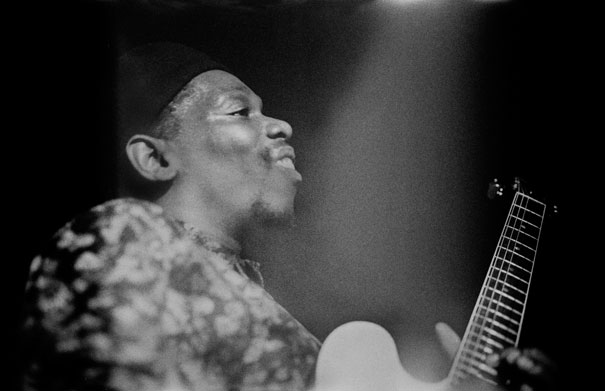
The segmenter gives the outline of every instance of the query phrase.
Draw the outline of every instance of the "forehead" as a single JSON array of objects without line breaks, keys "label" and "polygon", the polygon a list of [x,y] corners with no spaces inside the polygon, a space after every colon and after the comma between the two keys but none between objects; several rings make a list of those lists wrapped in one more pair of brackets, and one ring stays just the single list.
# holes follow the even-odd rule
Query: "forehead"
[{"label": "forehead", "polygon": [[239,79],[233,75],[224,71],[218,70],[213,70],[202,73],[192,80],[193,87],[196,94],[209,106],[218,106],[227,101],[233,99],[239,99],[256,100],[260,101],[260,98],[247,86]]}]

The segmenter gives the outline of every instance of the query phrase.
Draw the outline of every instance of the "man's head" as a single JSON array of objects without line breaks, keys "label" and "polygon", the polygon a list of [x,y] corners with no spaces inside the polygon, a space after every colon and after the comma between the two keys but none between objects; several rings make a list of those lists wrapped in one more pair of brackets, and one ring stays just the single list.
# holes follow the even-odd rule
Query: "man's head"
[{"label": "man's head", "polygon": [[[292,135],[292,129],[286,122],[262,115],[262,100],[239,79],[217,64],[209,60],[197,69],[194,65],[186,76],[195,73],[156,115],[152,114],[139,121],[136,117],[129,129],[121,128],[123,148],[139,184],[149,193],[137,195],[147,198],[161,198],[170,202],[188,203],[199,208],[212,208],[213,219],[249,220],[253,218],[267,220],[281,219],[292,214],[296,187],[301,178],[293,167],[294,151],[286,142]],[[186,51],[185,62],[194,56]],[[178,70],[169,72],[167,77],[174,77]],[[139,109],[144,115],[151,107]],[[178,69],[178,57],[173,63]],[[170,45],[162,50],[171,51]],[[144,60],[155,60],[153,56]],[[184,50],[177,44],[178,50]]]}]

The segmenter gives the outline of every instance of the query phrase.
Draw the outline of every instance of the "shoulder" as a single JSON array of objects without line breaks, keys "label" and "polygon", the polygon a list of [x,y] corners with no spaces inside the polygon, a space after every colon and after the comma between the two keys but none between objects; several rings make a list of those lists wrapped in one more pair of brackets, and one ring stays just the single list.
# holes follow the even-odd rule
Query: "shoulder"
[{"label": "shoulder", "polygon": [[[183,228],[164,215],[162,207],[149,202],[133,199],[115,199],[94,207],[74,218],[57,231],[34,259],[30,267],[26,288],[24,314],[31,326],[40,325],[56,333],[63,321],[77,318],[76,313],[89,313],[92,307],[98,312],[109,311],[115,306],[117,299],[132,291],[147,291],[153,286],[164,283],[172,265],[191,259],[192,245]],[[113,298],[102,304],[99,298]]]},{"label": "shoulder", "polygon": [[[158,312],[156,303],[161,302],[171,263],[190,258],[191,245],[175,223],[165,216],[159,205],[135,199],[116,199],[101,204],[75,217],[61,228],[41,250],[31,265],[24,299],[22,319],[23,362],[25,378],[37,382],[47,381],[74,384],[88,378],[88,370],[102,375],[105,361],[122,361],[125,351],[142,351],[146,345],[133,342],[130,346],[125,341],[131,339],[137,342],[136,335],[127,334],[130,329],[145,336],[155,330],[154,317]],[[89,381],[103,383],[103,375]],[[73,389],[66,386],[55,389]],[[138,316],[140,311],[146,316]],[[133,318],[136,324],[131,326]]]},{"label": "shoulder", "polygon": [[70,279],[74,277],[74,270],[77,274],[84,273],[90,276],[105,274],[125,260],[141,259],[151,259],[161,256],[166,259],[186,248],[184,229],[166,216],[159,205],[138,199],[122,198],[112,200],[96,206],[74,218],[57,231],[50,240],[46,243],[32,263],[30,270],[30,283],[41,275],[53,275],[57,277]]},{"label": "shoulder", "polygon": [[161,207],[153,203],[141,200],[129,198],[121,198],[112,200],[96,206],[85,212],[78,215],[57,231],[43,251],[59,250],[63,252],[76,252],[83,249],[95,250],[108,246],[123,246],[147,238],[153,237],[164,242],[168,242],[175,236],[179,236],[179,227],[166,217]]},{"label": "shoulder", "polygon": [[63,247],[77,246],[78,242],[70,240],[73,234],[80,233],[96,234],[102,240],[108,243],[112,243],[120,240],[129,239],[128,234],[144,233],[150,230],[167,229],[171,228],[169,220],[164,214],[162,208],[156,204],[141,200],[129,198],[122,198],[112,200],[96,206],[74,218],[58,231],[54,239],[63,239],[62,243]]}]

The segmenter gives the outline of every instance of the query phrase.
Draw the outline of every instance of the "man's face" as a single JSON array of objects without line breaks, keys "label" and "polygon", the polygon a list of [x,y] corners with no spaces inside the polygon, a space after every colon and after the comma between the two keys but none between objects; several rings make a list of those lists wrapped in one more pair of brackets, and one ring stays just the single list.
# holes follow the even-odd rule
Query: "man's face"
[{"label": "man's face", "polygon": [[292,216],[294,199],[297,184],[301,181],[301,177],[294,167],[294,150],[285,142],[293,135],[289,123],[262,115],[262,100],[236,77],[224,71],[214,70],[201,74],[192,81],[194,91],[181,102],[177,113],[182,119],[182,127],[176,143],[181,163],[178,179],[191,191],[195,191],[205,204],[228,214],[238,213],[252,215],[266,220]]}]

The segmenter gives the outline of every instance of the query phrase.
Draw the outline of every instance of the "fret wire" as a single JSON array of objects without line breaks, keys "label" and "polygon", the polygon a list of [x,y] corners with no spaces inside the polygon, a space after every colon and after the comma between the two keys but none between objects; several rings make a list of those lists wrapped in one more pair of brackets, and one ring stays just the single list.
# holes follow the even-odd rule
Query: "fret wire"
[{"label": "fret wire", "polygon": [[[515,275],[511,273],[510,273],[506,275],[508,276],[506,277],[510,276],[528,285],[529,283],[528,281],[524,280],[518,276]],[[500,271],[498,272],[506,273],[504,270],[499,268],[495,266],[491,266],[491,268]]]},{"label": "fret wire", "polygon": [[537,229],[542,225],[543,216],[538,212],[534,212],[534,214],[529,214],[524,212],[523,207],[517,207],[517,209],[513,211],[512,217],[520,220],[524,222],[528,222],[535,225]]},{"label": "fret wire", "polygon": [[537,241],[537,238],[532,235],[529,234],[523,231],[518,228],[515,228],[511,226],[507,226],[506,229],[511,229],[516,231],[522,234],[531,238],[532,239]]},{"label": "fret wire", "polygon": [[517,299],[513,297],[512,296],[500,291],[488,286],[487,289],[490,290],[496,294],[498,294],[505,298],[510,300],[518,304],[523,305],[524,303]]},{"label": "fret wire", "polygon": [[[503,274],[505,280],[507,275],[512,274],[511,265],[521,270],[527,270],[514,264],[509,260],[498,256],[501,250],[506,248],[502,247],[504,240],[502,236],[506,234],[508,229],[513,229],[520,233],[521,231],[511,225],[511,220],[516,226],[521,219],[514,215],[516,205],[517,207],[520,196],[518,191],[512,204],[502,233],[492,262],[494,265],[501,261],[501,266],[506,263],[506,270],[500,267],[497,276],[493,274],[493,268],[488,276],[498,279],[502,279]],[[515,310],[509,305],[502,303],[502,297],[515,300],[512,296],[506,295],[493,288],[489,287],[489,280],[487,277],[485,283],[486,287],[483,291],[483,299],[478,303],[481,304],[484,300],[495,300],[497,293],[500,294],[499,298],[496,302],[496,309],[500,307],[507,308],[519,314],[521,313]],[[498,339],[502,340],[508,343],[514,343],[513,341],[502,334],[490,329],[486,327],[486,323],[490,318],[486,315],[480,323],[478,321],[479,331],[482,334],[487,333]],[[491,288],[491,299],[486,294]],[[511,245],[509,240],[507,247]],[[488,307],[491,305],[488,301]],[[529,233],[527,236],[532,237]]]},{"label": "fret wire", "polygon": [[[498,341],[504,342],[508,344],[514,344],[511,338],[491,328],[484,326],[475,325],[475,326],[471,333],[473,333],[476,338],[480,339],[481,335],[485,335],[490,334],[493,338],[497,338]],[[516,333],[510,336],[516,338]]]},{"label": "fret wire", "polygon": [[473,357],[475,357],[481,360],[484,360],[488,357],[486,356],[488,355],[477,352],[476,352],[472,350],[466,350],[462,352],[462,354]]},{"label": "fret wire", "polygon": [[524,198],[528,199],[528,200],[540,205],[543,209],[546,207],[546,204],[524,193],[520,192],[519,191],[520,196]]},{"label": "fret wire", "polygon": [[459,366],[458,372],[463,374],[464,378],[465,377],[464,375],[471,375],[475,376],[478,374],[478,370],[472,365],[467,361],[461,359],[460,368]]},{"label": "fret wire", "polygon": [[527,269],[516,264],[505,258],[499,257],[500,256],[496,256],[493,258],[500,260],[509,264],[511,264],[515,267],[529,274],[531,274],[531,270]]},{"label": "fret wire", "polygon": [[472,369],[474,371],[468,373],[477,376],[483,375],[482,371],[492,376],[497,376],[497,372],[494,368],[489,366],[482,362],[479,362],[470,358],[466,358],[463,363],[467,364],[466,366],[466,370]]},{"label": "fret wire", "polygon": [[527,208],[520,206],[516,206],[517,208],[522,209],[525,211],[529,212],[541,218],[542,218],[542,214],[541,216],[540,214],[533,211]]},{"label": "fret wire", "polygon": [[[505,308],[510,311],[520,316],[523,314],[519,311],[511,307],[504,303],[500,302],[495,302],[497,307],[498,305]],[[484,300],[489,299],[484,297],[482,300]]]},{"label": "fret wire", "polygon": [[[499,254],[494,256],[493,263],[499,266],[504,266],[502,273],[510,273],[516,271],[510,267],[520,270],[518,271],[530,274],[533,268],[533,264],[525,264],[521,265],[521,261],[528,262],[520,258],[514,259],[514,256],[507,256],[507,254]],[[504,278],[505,276],[501,277]]]},{"label": "fret wire", "polygon": [[491,345],[492,345],[501,350],[504,348],[504,345],[500,343],[500,342],[486,336],[481,336],[480,339]]},{"label": "fret wire", "polygon": [[[479,298],[473,311],[473,318],[466,331],[464,338],[467,349],[473,346],[480,347],[482,342],[488,345],[480,349],[502,349],[504,345],[498,341],[514,345],[518,342],[519,333],[524,313],[524,307],[527,300],[527,291],[523,291],[523,286],[518,286],[508,282],[508,276],[522,283],[529,289],[535,255],[543,220],[543,215],[531,209],[545,211],[544,204],[518,191],[516,193],[496,249],[496,253],[493,258]],[[457,365],[463,366],[465,361],[464,354],[459,351],[452,369],[454,373]],[[500,332],[486,326],[488,322],[491,326],[505,333],[516,336],[517,342],[513,341]],[[507,300],[512,305],[521,305],[521,312],[515,309],[501,300]],[[516,263],[522,260],[530,262],[529,269]],[[525,227],[538,230],[535,236],[524,230]],[[518,275],[520,270],[527,274],[530,279],[526,280]],[[513,328],[510,328],[495,319],[499,317]],[[501,256],[508,253],[513,253],[511,260]],[[500,307],[506,310],[507,316],[496,310]],[[519,322],[508,315],[520,316]],[[521,301],[511,295],[515,293],[520,296]],[[498,289],[498,282],[502,282],[502,290]],[[528,219],[535,214],[539,219]],[[535,241],[535,245],[529,242],[529,240]],[[521,254],[522,249],[527,254]],[[496,309],[490,308],[494,304]]]},{"label": "fret wire", "polygon": [[[506,222],[505,227],[503,231],[503,235],[507,235],[507,229],[511,229],[517,232],[516,239],[513,243],[518,242],[519,234],[523,234],[531,238],[534,238],[534,236],[518,228],[517,223],[521,222],[520,228],[523,228],[523,222],[525,222],[525,219],[519,217],[518,213],[518,209],[528,210],[525,208],[520,206],[513,202],[510,212],[510,219]],[[495,265],[499,259],[507,264],[506,271],[504,271],[504,268],[501,269],[505,276],[504,281],[508,275],[514,275],[514,269],[511,270],[511,266],[515,267],[518,269],[528,272],[531,279],[531,271],[524,268],[517,264],[514,264],[511,260],[507,260],[504,258],[498,257],[498,255],[494,255],[494,263]],[[521,312],[515,310],[511,307],[501,302],[502,297],[502,293],[492,288],[492,299],[494,299],[496,293],[500,293],[500,298],[496,305],[496,309],[500,306],[507,308],[507,307],[514,312],[523,316],[523,307]],[[505,341],[512,344],[517,344],[510,339],[506,338],[504,335],[485,327],[485,332]],[[510,225],[510,220],[512,220],[516,223],[514,227]],[[512,333],[516,338],[518,341],[518,333]],[[508,298],[516,301],[512,296],[508,295]],[[507,250],[511,243],[510,240],[507,244]],[[518,302],[523,306],[523,302],[517,301]],[[533,267],[533,264],[530,260],[530,263]],[[519,200],[515,197],[515,201]],[[502,241],[498,244],[502,245]],[[510,251],[514,254],[516,252]],[[519,206],[520,208],[514,209]],[[498,276],[500,278],[500,272]],[[528,225],[532,225],[531,223]]]},{"label": "fret wire", "polygon": [[[499,299],[496,303],[496,308],[500,307],[507,308],[518,313],[509,306],[501,302],[502,299],[507,297],[505,295],[493,288],[489,287],[490,278],[495,280],[502,279],[501,274],[505,276],[511,273],[510,272],[512,262],[498,256],[498,254],[506,247],[503,247],[504,241],[503,236],[508,233],[508,229],[513,228],[510,224],[513,208],[519,196],[516,196],[510,211],[504,228],[500,238],[492,263],[495,267],[499,257],[500,259],[500,266],[507,265],[507,269],[506,271],[502,268],[497,268],[498,274],[494,274],[496,268],[490,268],[490,272],[484,283],[485,287],[482,291],[482,297],[478,300],[477,307],[475,310],[475,315],[472,322],[476,323],[470,327],[467,339],[468,340],[472,333],[477,333],[479,334],[478,338],[484,338],[483,335],[488,334],[494,338],[486,338],[488,341],[492,341],[494,343],[499,343],[492,339],[499,339],[508,343],[512,343],[512,341],[504,335],[486,327],[486,322],[496,319],[490,319],[489,314],[487,310],[485,316],[481,316],[478,308],[485,300],[489,300],[491,299],[486,295],[490,288],[491,290],[492,301],[495,297],[496,293],[500,294]],[[512,243],[506,243],[507,247],[516,242],[516,240]],[[493,328],[495,322],[490,322]],[[507,327],[502,330],[509,330]],[[490,305],[489,301],[488,301],[488,309]],[[478,323],[478,319],[483,320]],[[515,335],[515,333],[510,334]]]},{"label": "fret wire", "polygon": [[494,319],[488,318],[486,316],[486,321],[491,323],[500,329],[501,329],[515,336],[516,336],[517,332],[518,331],[514,330],[499,322]]},{"label": "fret wire", "polygon": [[501,251],[502,250],[506,252],[509,252],[527,261],[532,263],[534,262],[533,260],[526,257],[520,254],[513,250],[509,250],[511,249],[501,247]]},{"label": "fret wire", "polygon": [[540,229],[540,227],[528,221],[515,216],[513,216],[511,217],[521,221],[523,223],[525,223],[535,228],[536,229]]},{"label": "fret wire", "polygon": [[[516,192],[506,220],[504,229],[503,230],[503,234],[506,233],[507,226],[510,227],[510,223],[512,218],[514,209],[518,202],[521,197],[520,192]],[[495,295],[495,291],[493,289],[491,295],[491,299],[487,297],[488,287],[487,285],[482,291],[482,296],[477,304],[481,304],[485,300],[493,300]],[[496,250],[492,264],[495,264],[498,257],[498,250],[502,245],[503,239],[501,234]],[[482,323],[478,324],[479,330],[483,329],[488,330],[485,326],[485,322],[486,318],[484,318]],[[500,306],[501,297],[496,303],[496,308]],[[505,271],[502,269],[503,274],[508,274],[508,270]],[[501,272],[499,272],[497,277],[500,277]],[[510,269],[510,263],[509,265],[507,269]],[[486,286],[487,278],[484,284]],[[503,304],[504,308],[509,307],[504,305]],[[492,277],[493,275],[493,269],[492,271]],[[512,311],[512,307],[510,307]],[[489,308],[489,301],[488,306]]]},{"label": "fret wire", "polygon": [[470,369],[476,370],[478,369],[476,365],[477,364],[478,364],[473,358],[469,357],[461,357],[461,362],[464,364],[466,364],[466,368],[467,370]]},{"label": "fret wire", "polygon": [[484,329],[487,333],[491,334],[496,337],[502,340],[511,344],[512,345],[516,344],[515,343],[514,341],[498,332],[489,328],[484,328]]},{"label": "fret wire", "polygon": [[536,251],[537,250],[533,248],[522,242],[511,238],[505,235],[503,235],[504,238],[514,242],[515,244],[519,244],[531,251],[535,253]]},{"label": "fret wire", "polygon": [[469,362],[463,359],[460,365],[453,373],[450,377],[452,384],[458,384],[456,383],[465,379],[469,376],[474,376],[492,384],[497,385],[497,382],[493,379],[488,378],[486,375],[496,378],[497,374],[496,370],[482,363]]},{"label": "fret wire", "polygon": [[[528,249],[524,246],[520,246],[518,242],[514,242],[507,239],[498,247],[501,247],[500,252],[504,251],[507,252],[514,252],[510,259],[512,260],[519,261],[523,260],[529,262],[533,263],[536,256],[536,252]],[[519,259],[515,259],[514,255],[519,255]]]},{"label": "fret wire", "polygon": [[[535,248],[538,249],[539,239],[541,235],[541,230],[544,220],[544,215],[546,211],[546,205],[542,203],[537,201],[530,197],[525,197],[527,198],[540,206],[541,206],[541,213],[539,214],[531,212],[539,216],[539,226],[535,240]],[[522,309],[520,324],[522,324],[524,317],[526,305],[527,303],[528,295],[526,294],[523,302]],[[518,344],[520,336],[520,331],[515,340],[514,345],[516,346]],[[531,281],[532,274],[530,272],[529,277],[528,286]],[[534,250],[534,259],[536,254]],[[532,270],[533,268],[533,262],[532,264]]]},{"label": "fret wire", "polygon": [[[523,280],[518,280],[520,281],[510,279],[504,280],[508,276],[498,278],[491,275],[486,276],[485,284],[481,292],[484,296],[486,294],[488,289],[495,289],[501,292],[509,295],[520,300],[524,298],[527,293],[527,286],[522,286]],[[513,285],[518,284],[519,286]]]},{"label": "fret wire", "polygon": [[489,355],[495,352],[495,350],[490,347],[486,345],[482,345],[478,343],[475,343],[475,341],[470,340],[465,343],[465,347],[470,345],[471,348],[474,349],[480,350],[484,352]]},{"label": "fret wire", "polygon": [[493,277],[489,276],[488,275],[488,279],[494,280],[498,282],[496,283],[501,283],[507,287],[513,289],[517,291],[521,294],[525,295],[528,293],[506,282],[506,280],[499,280]]},{"label": "fret wire", "polygon": [[[516,236],[516,242],[522,243],[531,248],[533,247],[537,247],[537,239],[526,233],[524,235],[520,235],[520,232],[516,232],[516,229],[508,227],[506,232],[502,235],[508,237],[509,235]],[[502,241],[499,245],[503,243],[511,244],[512,243],[509,239],[506,243],[503,237]],[[531,250],[534,251],[536,250]]]},{"label": "fret wire", "polygon": [[495,314],[495,315],[503,318],[507,321],[514,323],[519,326],[519,322],[509,317],[494,309],[481,305],[479,305],[479,308],[488,312],[491,312]]},{"label": "fret wire", "polygon": [[[547,208],[546,209],[546,204],[543,203],[532,198],[530,198],[530,201],[533,201],[538,204],[537,207],[533,206],[534,205],[530,206],[527,202],[525,208],[526,209],[530,211],[535,215],[539,217],[537,218],[543,219]],[[525,212],[523,216],[526,216]]]},{"label": "fret wire", "polygon": [[[497,332],[487,327],[483,327],[480,334],[475,329],[469,337],[474,337],[475,342],[483,339],[480,337],[485,336],[502,347],[506,346],[513,346],[514,342],[512,339]],[[498,349],[504,349],[500,348]]]},{"label": "fret wire", "polygon": [[[492,293],[483,294],[483,302],[492,302],[487,304],[492,308],[498,310],[498,306],[502,306],[510,311],[517,309],[517,307],[523,305],[523,301],[520,300],[511,295],[509,295],[503,292],[488,286],[487,285],[486,290]],[[518,314],[520,314],[520,310],[517,310]],[[491,296],[488,298],[488,294]],[[492,307],[492,303],[494,304]]]}]

